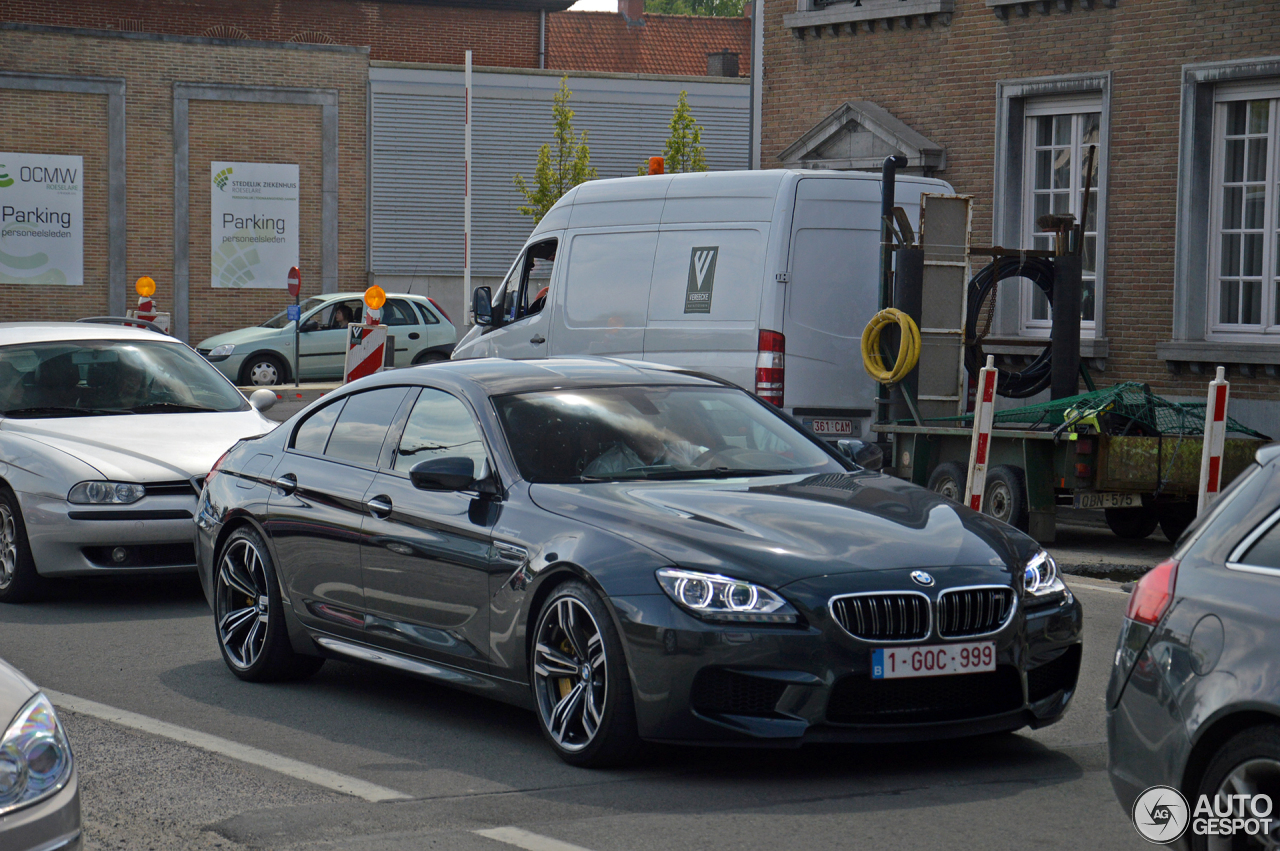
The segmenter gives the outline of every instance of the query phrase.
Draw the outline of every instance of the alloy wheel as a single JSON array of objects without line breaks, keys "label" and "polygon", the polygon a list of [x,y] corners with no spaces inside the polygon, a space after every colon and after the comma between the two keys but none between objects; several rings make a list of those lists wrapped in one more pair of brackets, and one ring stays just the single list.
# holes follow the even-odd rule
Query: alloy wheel
[{"label": "alloy wheel", "polygon": [[591,743],[600,729],[608,694],[608,684],[605,643],[598,624],[583,603],[571,596],[556,599],[540,619],[534,653],[533,670],[538,708],[544,725],[556,743],[566,751],[580,751]]},{"label": "alloy wheel", "polygon": [[[1273,802],[1280,798],[1280,762],[1269,758],[1254,758],[1241,763],[1226,776],[1217,791],[1215,805],[1223,810],[1236,806],[1234,795],[1268,795]],[[1270,832],[1264,834],[1248,835],[1237,834],[1231,837],[1209,836],[1207,846],[1210,851],[1239,851],[1243,849],[1273,851],[1280,849],[1280,822],[1273,813]],[[1246,804],[1244,818],[1249,818],[1252,814]]]},{"label": "alloy wheel", "polygon": [[216,584],[216,613],[219,638],[229,661],[238,668],[245,669],[253,666],[261,655],[267,639],[270,611],[270,598],[266,573],[262,556],[252,542],[241,538],[233,541],[225,550],[219,565]]},{"label": "alloy wheel", "polygon": [[264,360],[254,363],[249,372],[250,383],[254,386],[273,386],[280,383],[279,371],[276,365],[269,361]]},{"label": "alloy wheel", "polygon": [[9,506],[0,502],[0,589],[5,589],[12,583],[17,569],[18,555],[17,528],[15,519]]}]

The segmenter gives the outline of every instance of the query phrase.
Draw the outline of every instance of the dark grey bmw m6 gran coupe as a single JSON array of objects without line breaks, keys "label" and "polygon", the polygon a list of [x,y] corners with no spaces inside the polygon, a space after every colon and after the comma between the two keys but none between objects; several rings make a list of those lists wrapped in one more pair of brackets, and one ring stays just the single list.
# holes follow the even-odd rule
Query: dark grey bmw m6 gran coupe
[{"label": "dark grey bmw m6 gran coupe", "polygon": [[641,740],[751,745],[919,740],[1042,726],[1060,719],[1074,693],[1081,656],[1081,609],[1048,555],[1020,531],[855,462],[857,446],[830,447],[761,399],[718,380],[652,365],[598,359],[496,360],[490,358],[396,370],[353,383],[309,406],[266,436],[241,441],[220,460],[206,481],[196,521],[200,572],[225,664],[241,679],[260,681],[308,675],[330,657],[387,666],[531,708],[552,747],[570,764],[599,765],[625,761]]}]

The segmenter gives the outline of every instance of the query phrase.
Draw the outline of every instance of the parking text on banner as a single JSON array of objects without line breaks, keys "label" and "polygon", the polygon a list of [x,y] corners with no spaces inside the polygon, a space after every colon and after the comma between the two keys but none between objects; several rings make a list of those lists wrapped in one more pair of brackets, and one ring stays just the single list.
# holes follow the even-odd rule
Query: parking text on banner
[{"label": "parking text on banner", "polygon": [[79,285],[84,284],[84,233],[83,210],[84,170],[82,157],[0,152],[0,284]]},{"label": "parking text on banner", "polygon": [[211,219],[211,286],[217,288],[286,288],[288,269],[299,265],[299,167],[295,164],[269,164],[213,161],[211,165],[210,205]]}]

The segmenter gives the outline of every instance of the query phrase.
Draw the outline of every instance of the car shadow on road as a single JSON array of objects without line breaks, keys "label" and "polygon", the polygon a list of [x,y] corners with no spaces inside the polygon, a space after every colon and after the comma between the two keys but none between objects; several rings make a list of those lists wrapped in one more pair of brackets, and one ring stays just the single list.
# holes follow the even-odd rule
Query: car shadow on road
[{"label": "car shadow on road", "polygon": [[209,610],[195,572],[187,574],[151,575],[144,576],[80,577],[50,580],[41,599],[20,605],[0,605],[0,623],[32,623],[59,625],[137,621],[208,616]]}]

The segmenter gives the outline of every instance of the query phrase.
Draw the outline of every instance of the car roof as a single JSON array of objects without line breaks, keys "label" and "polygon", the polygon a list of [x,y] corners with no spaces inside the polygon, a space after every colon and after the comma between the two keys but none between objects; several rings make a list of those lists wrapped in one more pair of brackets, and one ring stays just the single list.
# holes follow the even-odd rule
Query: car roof
[{"label": "car roof", "polygon": [[572,387],[592,387],[655,384],[711,387],[728,386],[718,379],[664,365],[597,357],[555,357],[538,360],[511,360],[496,358],[458,360],[388,371],[368,380],[366,387],[387,384],[403,384],[406,379],[452,386],[494,396],[517,392],[533,392]]},{"label": "car roof", "polygon": [[[338,300],[361,299],[365,296],[363,292],[344,292],[342,293],[324,293],[316,296],[308,297],[318,299],[325,302]],[[385,294],[389,298],[405,298],[412,299],[416,301],[424,302],[428,300],[426,296],[418,295],[408,293],[388,292]]]},{"label": "car roof", "polygon": [[91,340],[146,340],[182,344],[179,339],[145,329],[112,324],[67,322],[11,322],[0,324],[0,346],[31,343]]}]

